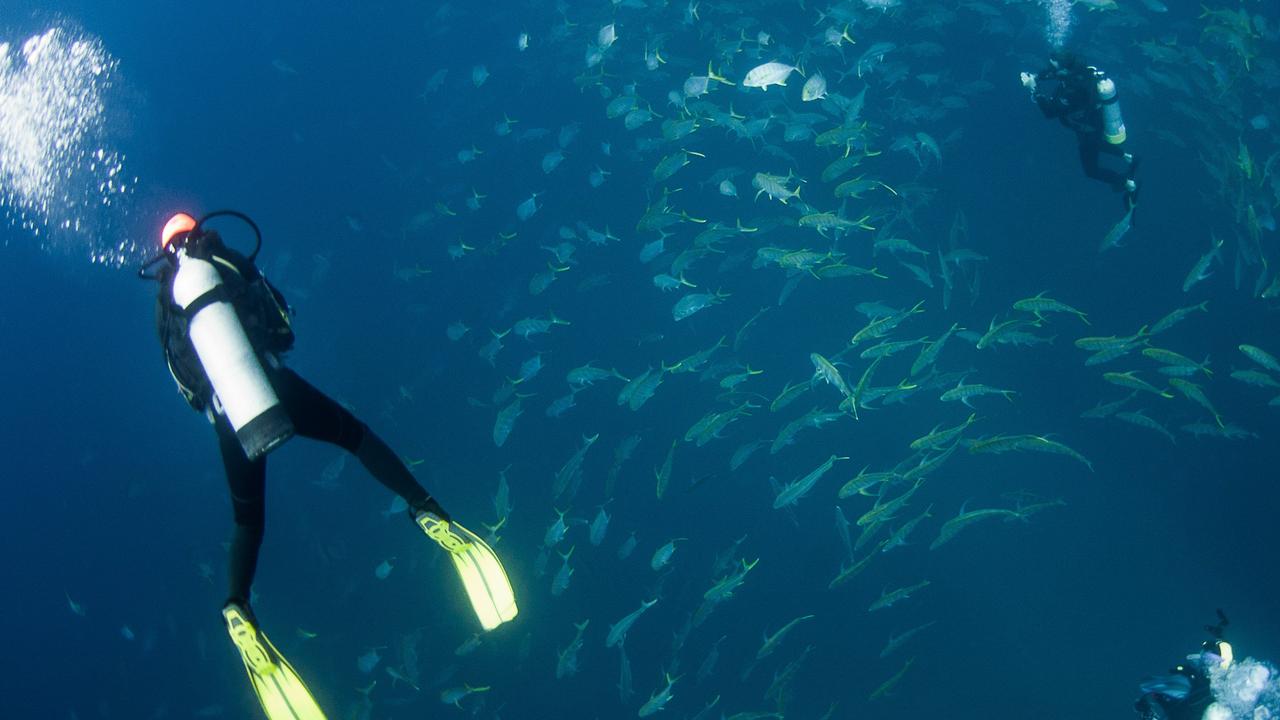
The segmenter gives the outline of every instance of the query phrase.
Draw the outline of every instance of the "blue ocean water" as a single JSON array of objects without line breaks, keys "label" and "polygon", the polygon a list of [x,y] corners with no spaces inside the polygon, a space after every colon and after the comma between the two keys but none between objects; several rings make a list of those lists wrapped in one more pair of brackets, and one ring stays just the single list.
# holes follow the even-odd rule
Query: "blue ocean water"
[{"label": "blue ocean water", "polygon": [[[1248,68],[1198,6],[1077,11],[1069,45],[1118,79],[1132,148],[1143,157],[1141,202],[1123,247],[1099,253],[1102,238],[1123,213],[1118,194],[1081,176],[1072,133],[1040,116],[1016,78],[1045,62],[1044,13],[1036,4],[903,3],[881,10],[857,2],[821,9],[794,3],[384,3],[375,8],[308,4],[6,3],[0,41],[16,42],[57,24],[98,38],[119,61],[106,127],[138,189],[101,227],[149,248],[168,213],[232,207],[252,214],[267,235],[259,263],[297,309],[291,366],[376,428],[452,513],[477,531],[496,521],[491,499],[505,468],[514,508],[497,541],[522,611],[468,655],[454,652],[479,630],[442,554],[389,506],[389,494],[336,449],[296,439],[270,457],[267,537],[255,588],[257,616],[333,718],[488,717],[630,718],[669,675],[677,680],[664,716],[766,712],[797,717],[1085,718],[1126,716],[1142,677],[1163,671],[1197,647],[1216,607],[1226,609],[1237,654],[1280,657],[1273,565],[1277,411],[1274,392],[1229,377],[1255,365],[1236,348],[1244,342],[1280,354],[1274,298],[1258,297],[1275,273],[1275,231],[1247,217],[1274,212],[1276,132],[1250,118],[1278,119],[1276,10],[1252,3]],[[0,714],[15,718],[250,718],[262,716],[220,622],[231,511],[212,432],[175,394],[154,337],[154,285],[133,278],[142,250],[122,268],[88,262],[87,240],[0,229],[0,359],[9,496],[0,523],[11,566]],[[1027,432],[1067,444],[1093,464],[1047,453],[974,454],[961,446],[857,558],[876,553],[864,571],[835,589],[827,585],[848,561],[835,527],[836,490],[864,467],[883,472],[912,457],[908,442],[971,413],[930,389],[799,434],[794,444],[769,452],[778,431],[813,407],[835,412],[840,394],[822,383],[776,413],[769,406],[785,385],[809,381],[811,352],[833,358],[868,320],[855,305],[924,306],[889,339],[937,338],[954,323],[980,334],[1039,291],[1087,312],[1090,325],[1063,313],[1030,330],[1053,343],[985,348],[952,337],[937,367],[1017,394],[978,399],[968,439]],[[1208,355],[1213,375],[1193,377],[1244,440],[1192,436],[1179,427],[1213,419],[1189,399],[1141,393],[1132,402],[1176,436],[1080,413],[1127,394],[1101,374],[1131,370],[1165,388],[1164,379],[1140,353],[1088,367],[1078,337],[1134,334],[1174,309],[1208,301],[1208,308],[1149,341],[1199,361]],[[564,373],[590,362],[633,379],[717,344],[711,372],[671,373],[638,411],[618,405],[615,379],[584,390],[560,419],[543,409],[568,391]],[[844,149],[816,146],[814,136],[843,123],[836,102],[801,103],[800,85],[820,71],[835,96],[865,95],[867,159],[834,183],[820,174]],[[928,288],[862,229],[829,237],[797,224],[802,214],[840,210],[927,250]],[[754,262],[760,247],[844,252],[847,264],[877,268],[886,278],[833,278]],[[731,599],[675,642],[717,576],[715,561],[742,537],[731,559],[760,560]],[[943,523],[962,509],[1062,500],[1021,523],[983,522],[929,551]],[[651,283],[714,222],[742,227],[684,273],[697,289],[663,293]],[[546,369],[515,388],[525,409],[503,446],[494,446],[495,395],[538,352]],[[569,511],[572,584],[553,597],[558,554],[537,573],[539,548],[557,509]],[[619,652],[603,645],[610,623],[657,596],[625,642],[635,693],[619,699]],[[657,261],[641,264],[642,215],[663,201],[680,217]],[[775,491],[834,455],[847,456],[790,510],[773,510]],[[575,497],[552,498],[552,478],[587,436],[597,435]],[[699,417],[749,402],[756,406],[703,447],[682,438]],[[948,252],[960,216],[977,263],[950,262],[957,286],[945,308],[937,252]],[[732,81],[682,109],[667,99],[708,62]],[[492,366],[478,351],[521,319],[554,315],[570,322],[525,340],[512,331]],[[746,71],[771,59],[803,66],[784,88],[744,89]],[[785,175],[802,196],[786,205],[753,194],[756,172]],[[630,131],[605,107],[629,93],[659,117]],[[1211,277],[1184,292],[1182,281],[1215,236],[1227,240]],[[879,365],[872,386],[909,385],[913,347]],[[723,301],[677,323],[671,308],[686,293],[723,291]],[[832,187],[859,174],[891,186],[842,205]],[[556,658],[588,619],[577,675],[556,679]],[[706,155],[655,184],[653,166],[681,148]],[[767,634],[808,613],[776,650],[743,676]],[[876,542],[928,509],[906,546],[879,553]],[[927,580],[931,585],[891,608],[867,611],[881,593]],[[922,132],[941,143],[941,160],[892,148]],[[605,501],[613,519],[603,545],[592,547],[585,526]],[[633,433],[643,438],[606,493],[616,447]],[[618,38],[593,68],[584,57],[611,21]],[[868,366],[863,343],[842,358],[851,386]],[[693,134],[667,142],[661,124],[696,114]],[[652,552],[680,537],[669,572],[650,569]],[[889,637],[934,622],[886,659],[879,656]],[[448,707],[439,692],[466,684],[489,689]],[[851,522],[873,507],[874,496],[838,501]],[[658,499],[654,479],[675,441],[670,485]],[[895,45],[858,75],[859,57],[877,41]],[[725,197],[710,178],[730,167],[739,197]],[[745,368],[762,371],[728,394],[719,380]],[[562,269],[542,294],[528,287],[549,262]],[[1154,60],[1138,42],[1177,48],[1178,62]],[[767,443],[734,471],[729,456],[753,440]],[[822,32],[846,27],[855,44],[826,45]],[[521,222],[515,208],[536,192],[537,214]],[[729,128],[730,111],[756,128],[747,138]],[[383,658],[370,674],[356,664],[372,648]],[[564,263],[545,250],[564,241],[576,249]],[[699,682],[699,667],[714,646],[720,662]],[[638,547],[624,560],[616,549],[633,532]],[[885,697],[868,698],[912,661]],[[565,159],[548,174],[542,162],[559,148]],[[445,335],[455,321],[470,328],[457,342]],[[767,692],[791,662],[792,681]],[[813,128],[788,142],[787,127]]]}]

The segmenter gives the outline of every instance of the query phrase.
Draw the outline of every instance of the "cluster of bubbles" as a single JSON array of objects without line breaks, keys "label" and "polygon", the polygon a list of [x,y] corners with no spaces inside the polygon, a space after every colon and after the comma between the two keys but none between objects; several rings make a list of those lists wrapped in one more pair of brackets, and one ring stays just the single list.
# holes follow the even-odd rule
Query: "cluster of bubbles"
[{"label": "cluster of bubbles", "polygon": [[139,251],[129,241],[114,240],[114,219],[120,217],[137,181],[124,173],[124,157],[107,144],[106,99],[117,63],[98,40],[58,26],[31,37],[17,47],[0,41],[0,209],[6,222],[35,238],[47,249],[65,248],[77,254],[86,251],[90,261],[117,267],[135,259]]},{"label": "cluster of bubbles", "polygon": [[1074,0],[1043,0],[1046,6],[1047,20],[1045,31],[1046,38],[1054,50],[1062,48],[1069,34],[1072,23],[1071,10]]},{"label": "cluster of bubbles", "polygon": [[1203,716],[1206,720],[1263,720],[1280,718],[1280,675],[1274,665],[1251,658],[1233,663],[1226,668],[1212,667],[1209,675],[1214,696],[1214,702]]}]

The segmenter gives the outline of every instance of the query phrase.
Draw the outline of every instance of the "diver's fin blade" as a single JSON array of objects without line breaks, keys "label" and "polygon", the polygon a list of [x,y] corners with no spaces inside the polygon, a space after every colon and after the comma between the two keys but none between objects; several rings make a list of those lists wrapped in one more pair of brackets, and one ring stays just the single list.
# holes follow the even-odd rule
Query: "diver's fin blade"
[{"label": "diver's fin blade", "polygon": [[504,568],[494,552],[482,539],[456,522],[440,520],[428,514],[418,517],[419,524],[427,535],[448,552],[476,615],[484,630],[489,631],[515,618],[518,612],[513,590]]},{"label": "diver's fin blade", "polygon": [[269,720],[326,720],[325,715],[299,675],[262,632],[252,624],[238,608],[229,605],[224,611],[229,633],[240,652],[247,673],[262,707]]},{"label": "diver's fin blade", "polygon": [[[519,613],[511,584],[502,564],[494,552],[486,542],[464,527],[454,522],[454,529],[467,540],[466,553],[452,555],[459,573],[463,573],[462,565],[467,566],[468,572],[463,575],[464,584],[474,609],[486,630],[492,629],[503,623],[513,620]],[[466,562],[460,562],[464,554]]]}]

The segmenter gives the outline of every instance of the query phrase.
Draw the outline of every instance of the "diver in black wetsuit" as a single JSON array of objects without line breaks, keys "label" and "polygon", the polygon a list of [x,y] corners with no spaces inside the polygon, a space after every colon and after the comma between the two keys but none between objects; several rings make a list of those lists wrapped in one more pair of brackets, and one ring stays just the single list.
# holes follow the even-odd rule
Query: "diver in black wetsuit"
[{"label": "diver in black wetsuit", "polygon": [[[324,713],[299,674],[267,638],[250,608],[251,590],[264,530],[266,455],[296,434],[334,444],[355,455],[376,479],[407,502],[410,517],[426,537],[448,554],[479,623],[486,632],[515,619],[519,611],[506,570],[488,543],[452,519],[410,473],[394,452],[361,421],[282,364],[279,358],[292,347],[294,339],[288,307],[281,293],[268,282],[254,264],[262,239],[258,226],[243,213],[221,209],[198,220],[182,212],[171,218],[162,232],[162,252],[145,263],[138,276],[160,282],[156,310],[158,333],[169,369],[185,399],[214,425],[228,481],[235,522],[229,565],[229,596],[221,611],[229,637],[238,650],[249,680],[268,720],[324,720]],[[248,257],[227,247],[216,232],[203,227],[208,219],[226,216],[238,217],[251,227],[258,241]]]},{"label": "diver in black wetsuit", "polygon": [[1233,657],[1231,646],[1224,639],[1225,627],[1230,623],[1222,610],[1217,610],[1218,624],[1204,627],[1214,638],[1203,643],[1200,653],[1188,657],[1186,661],[1176,666],[1166,675],[1147,679],[1140,684],[1141,695],[1135,703],[1134,707],[1140,720],[1201,720],[1206,710],[1213,702],[1214,698],[1208,674],[1209,669],[1215,666],[1225,667],[1231,664]]},{"label": "diver in black wetsuit", "polygon": [[[198,229],[193,218],[181,213],[167,224],[162,242],[169,256],[180,243],[189,256],[204,258],[217,269],[235,312],[296,434],[339,446],[356,456],[372,476],[407,502],[411,518],[425,512],[447,521],[449,517],[385,442],[350,412],[282,364],[280,356],[292,347],[294,338],[284,297],[261,274],[251,259],[226,246],[216,231]],[[175,305],[173,287],[177,265],[168,261],[154,276],[159,282],[156,310],[157,328],[168,366],[183,395],[194,409],[205,414],[214,425],[230,491],[235,524],[229,559],[229,596],[225,606],[238,606],[251,615],[249,600],[265,524],[265,455],[250,459],[215,394],[191,340],[189,320],[197,311]]]},{"label": "diver in black wetsuit", "polygon": [[[1082,168],[1088,177],[1105,182],[1118,192],[1123,192],[1127,209],[1136,203],[1137,192],[1136,173],[1138,160],[1124,149],[1125,132],[1116,101],[1114,83],[1094,67],[1086,66],[1071,52],[1058,51],[1051,55],[1048,67],[1033,75],[1025,72],[1021,74],[1022,83],[1031,93],[1033,99],[1046,118],[1055,118],[1076,134]],[[1122,158],[1126,171],[1122,173],[1102,167],[1100,161],[1101,154]]]}]

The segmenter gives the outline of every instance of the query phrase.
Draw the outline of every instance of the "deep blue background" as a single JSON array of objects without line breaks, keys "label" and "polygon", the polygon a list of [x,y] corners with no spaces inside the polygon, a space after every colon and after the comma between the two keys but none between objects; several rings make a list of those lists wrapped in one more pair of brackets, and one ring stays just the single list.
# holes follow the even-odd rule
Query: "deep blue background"
[{"label": "deep blue background", "polygon": [[[1132,142],[1144,156],[1143,208],[1126,248],[1099,256],[1096,245],[1118,216],[1116,196],[1080,177],[1071,134],[1041,119],[1012,79],[1044,51],[1034,21],[1011,36],[979,33],[974,16],[962,15],[945,41],[955,81],[985,78],[995,86],[929,132],[939,139],[958,126],[964,134],[918,182],[938,189],[912,240],[932,250],[961,208],[969,219],[971,247],[990,257],[976,302],[959,293],[949,310],[901,269],[882,287],[857,281],[805,282],[784,307],[763,317],[738,359],[766,373],[749,381],[765,396],[809,375],[808,352],[835,353],[863,320],[851,306],[875,298],[903,308],[926,296],[928,311],[900,336],[937,335],[954,321],[980,331],[1015,300],[1044,290],[1090,312],[1087,331],[1070,316],[1051,320],[1054,346],[977,352],[956,341],[942,364],[1020,393],[1014,403],[980,401],[981,432],[1050,432],[1094,461],[1094,474],[1059,456],[956,456],[906,515],[935,507],[910,548],[892,551],[845,588],[825,589],[841,560],[828,493],[865,464],[880,470],[902,459],[907,441],[968,414],[925,397],[802,435],[798,445],[728,473],[727,455],[835,394],[821,386],[776,417],[763,408],[702,450],[681,443],[670,496],[657,503],[650,483],[673,438],[717,404],[715,384],[673,375],[638,414],[614,405],[615,385],[587,390],[564,420],[546,420],[541,409],[564,392],[563,373],[590,360],[632,376],[710,345],[778,297],[779,270],[714,272],[718,257],[696,266],[701,289],[733,292],[727,303],[679,325],[636,259],[650,168],[671,149],[634,156],[634,137],[659,135],[656,122],[633,134],[603,115],[604,99],[574,86],[586,40],[608,15],[598,6],[570,12],[582,24],[560,49],[549,42],[558,13],[537,3],[438,12],[438,5],[219,4],[16,2],[0,14],[3,39],[23,38],[62,18],[99,37],[121,62],[111,131],[140,181],[125,232],[146,244],[171,210],[234,207],[254,215],[268,236],[260,261],[298,309],[292,367],[353,409],[417,466],[418,477],[470,526],[488,519],[498,471],[509,465],[515,511],[500,547],[521,596],[521,618],[467,658],[452,653],[475,629],[446,567],[403,518],[379,515],[391,498],[350,461],[332,489],[315,484],[339,452],[298,440],[271,457],[268,536],[257,587],[259,617],[335,718],[353,717],[364,677],[354,660],[374,646],[393,664],[401,636],[423,629],[421,695],[377,672],[374,719],[455,714],[436,699],[443,687],[491,684],[485,712],[512,717],[624,717],[659,686],[672,634],[699,601],[715,554],[746,533],[741,554],[762,560],[741,591],[688,638],[670,713],[691,715],[717,694],[726,713],[767,708],[761,696],[774,670],[814,643],[787,716],[816,717],[837,701],[836,717],[1124,717],[1141,677],[1162,670],[1195,647],[1216,606],[1228,610],[1238,651],[1267,659],[1280,655],[1274,583],[1276,415],[1265,394],[1226,379],[1243,341],[1280,351],[1274,309],[1232,288],[1229,266],[1187,295],[1181,279],[1231,212],[1209,197],[1197,154],[1141,132],[1154,124],[1192,138],[1192,129],[1148,97],[1125,100]],[[10,567],[0,673],[11,681],[0,714],[14,718],[254,717],[258,710],[219,622],[230,512],[211,432],[175,395],[154,338],[151,285],[7,229],[0,232],[0,367],[5,489],[0,534]],[[1162,346],[1215,361],[1210,393],[1225,417],[1261,435],[1247,442],[1164,438],[1121,423],[1077,419],[1080,412],[1117,394],[1070,344],[1080,334],[1128,334],[1173,308],[1209,299],[1211,308],[1161,337]],[[601,433],[570,517],[591,519],[617,442],[635,430],[645,438],[621,478],[609,540],[597,550],[576,525],[573,586],[557,599],[532,569],[544,528],[555,518],[546,487],[585,434]],[[707,128],[687,145],[708,154],[676,176],[688,187],[676,207],[731,223],[779,216],[780,205],[750,201],[749,175],[786,164]],[[671,537],[685,537],[658,604],[628,641],[637,696],[626,708],[617,702],[617,655],[601,646],[607,626],[657,591],[648,555]],[[1017,488],[1068,503],[1021,525],[979,525],[933,553],[927,541],[967,498],[987,507]],[[561,226],[581,222],[624,238],[603,250],[578,242],[581,263],[538,298],[525,290]],[[491,393],[537,349],[548,363],[507,446],[493,448]],[[789,482],[834,452],[853,456],[796,508],[797,526],[772,509],[768,476]],[[673,10],[621,12],[618,74],[635,73],[644,38],[679,32]],[[495,369],[475,355],[493,330],[552,310],[574,323],[528,343],[511,335]],[[1174,31],[1194,43],[1194,12],[1145,28],[1105,27],[1102,56],[1133,58],[1131,43]],[[736,676],[764,633],[808,612],[817,614],[743,685]],[[670,88],[701,68],[712,42],[687,33],[670,42]],[[591,618],[579,677],[554,680],[555,653]],[[790,5],[763,4],[747,33],[813,22]],[[927,578],[934,584],[902,607],[866,614],[879,591]],[[545,177],[538,164],[567,122],[583,125],[560,170]],[[730,164],[745,168],[733,202],[693,183]],[[460,238],[477,247],[510,230],[521,234],[507,249],[450,261],[444,248]],[[939,623],[887,661],[876,658],[887,636],[932,619]],[[918,658],[893,697],[867,710],[864,697],[913,655]],[[1189,402],[1141,400],[1172,427],[1201,418]],[[803,142],[785,148],[801,158],[817,205],[817,173],[832,157]],[[525,143],[491,132],[503,113],[551,134]],[[707,649],[724,634],[720,674],[700,687],[693,676]],[[915,161],[889,152],[875,169],[891,183],[911,180]],[[414,230],[408,220],[440,201],[460,214]],[[518,225],[512,208],[534,191],[547,193],[534,220]],[[619,562],[613,549],[632,530],[641,540],[634,557]],[[792,248],[819,241],[790,229],[770,240]],[[849,52],[904,30],[885,21]],[[463,342],[449,343],[443,328],[458,319],[473,328]],[[593,192],[584,177],[598,163],[614,173]],[[479,214],[461,206],[473,187],[490,196]],[[579,281],[608,272],[609,285],[577,293]],[[450,70],[439,92],[421,95],[437,68]],[[460,167],[455,153],[474,144],[486,154]],[[433,273],[405,282],[395,270],[418,265]],[[709,99],[750,106],[734,87]],[[396,571],[379,583],[372,570],[394,556]],[[478,62],[493,74],[479,90],[470,81]],[[513,47],[521,29],[534,34],[529,53]],[[656,112],[670,116],[661,93],[647,92]],[[1089,13],[1076,37],[1089,38],[1098,21]],[[873,88],[868,108],[895,93]],[[847,503],[851,520],[870,505]]]}]

